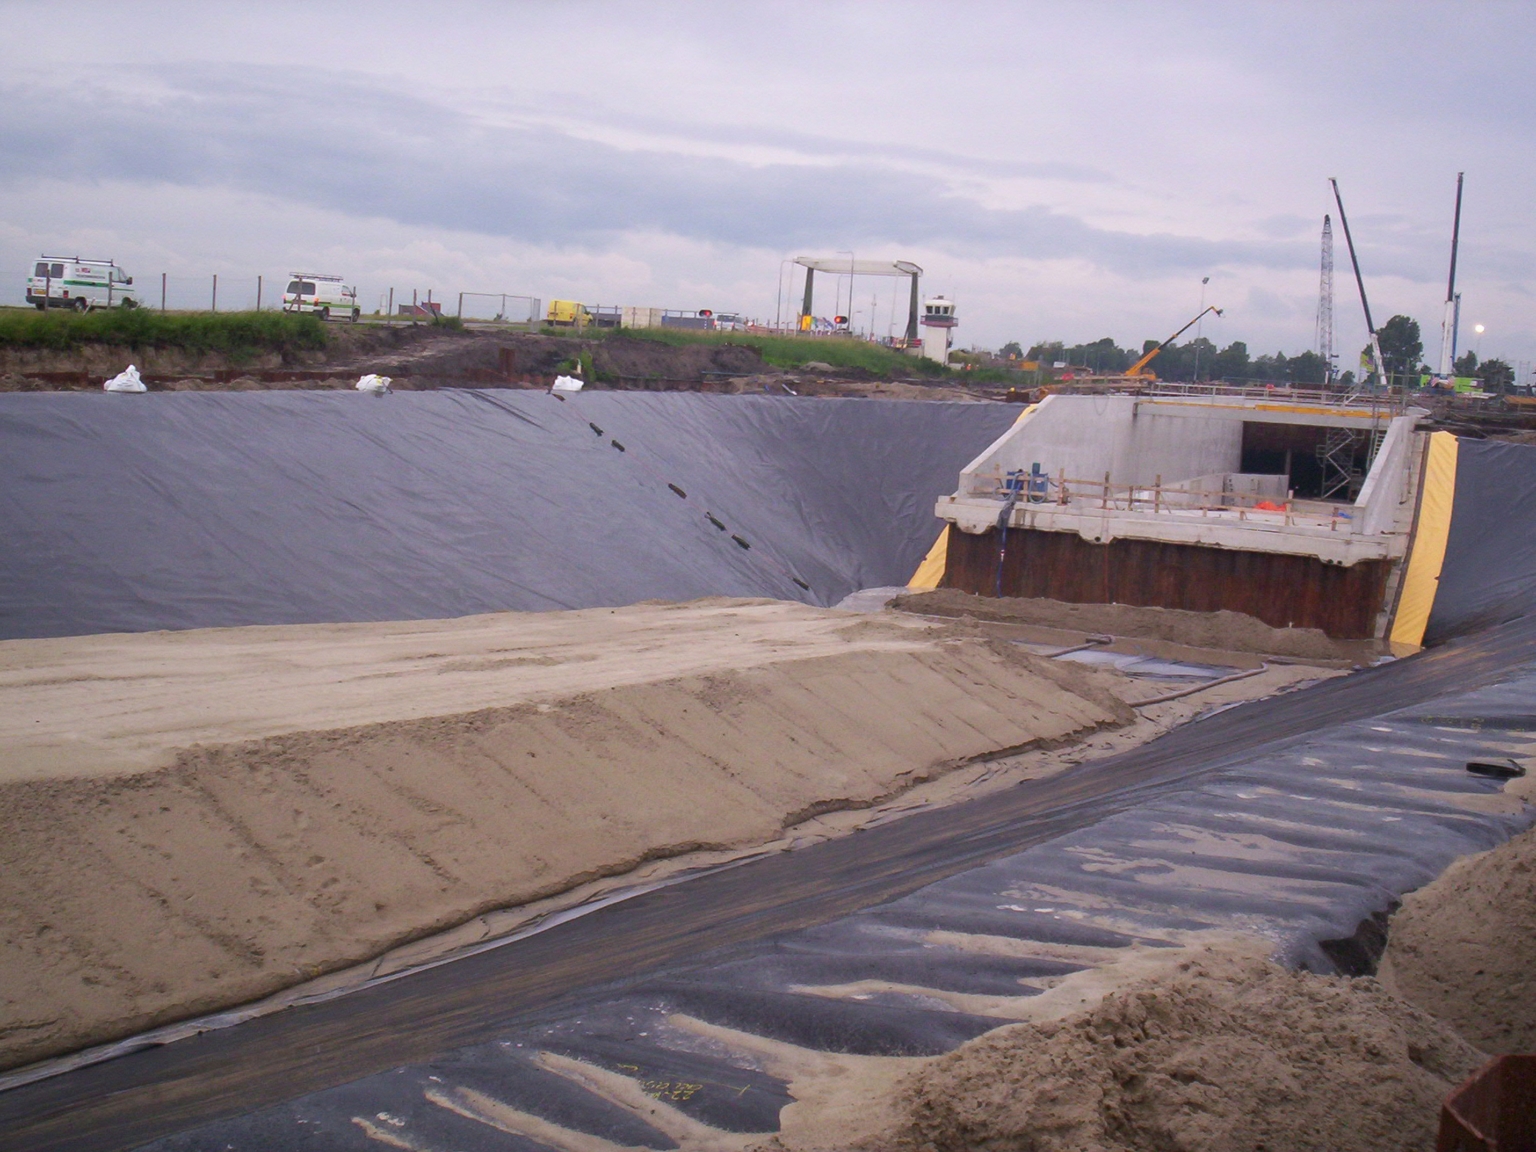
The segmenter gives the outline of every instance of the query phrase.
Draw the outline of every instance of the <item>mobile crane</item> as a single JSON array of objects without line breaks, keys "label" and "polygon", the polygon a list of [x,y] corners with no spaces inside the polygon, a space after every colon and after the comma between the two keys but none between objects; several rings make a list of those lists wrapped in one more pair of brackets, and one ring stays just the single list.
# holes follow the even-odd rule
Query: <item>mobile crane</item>
[{"label": "mobile crane", "polygon": [[1208,306],[1194,318],[1156,347],[1146,352],[1122,374],[1127,378],[1145,381],[1155,381],[1159,378],[1146,367],[1153,359],[1181,335],[1196,324],[1208,313],[1213,313],[1218,317],[1223,314],[1223,310],[1214,306]]}]

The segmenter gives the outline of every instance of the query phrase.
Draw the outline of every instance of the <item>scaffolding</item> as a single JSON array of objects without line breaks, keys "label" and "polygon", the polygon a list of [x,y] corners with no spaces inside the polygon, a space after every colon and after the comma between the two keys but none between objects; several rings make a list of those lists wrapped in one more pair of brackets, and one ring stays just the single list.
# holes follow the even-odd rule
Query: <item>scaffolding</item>
[{"label": "scaffolding", "polygon": [[1351,501],[1357,496],[1364,477],[1364,472],[1355,466],[1355,460],[1362,437],[1360,432],[1351,428],[1333,427],[1327,429],[1323,441],[1316,447],[1316,458],[1322,471],[1321,484],[1321,498],[1327,500],[1344,493]]}]

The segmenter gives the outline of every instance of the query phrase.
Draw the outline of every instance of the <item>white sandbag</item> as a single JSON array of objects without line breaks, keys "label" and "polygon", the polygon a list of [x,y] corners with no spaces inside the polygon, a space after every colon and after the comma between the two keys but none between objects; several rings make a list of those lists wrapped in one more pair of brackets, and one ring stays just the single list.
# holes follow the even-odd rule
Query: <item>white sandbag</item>
[{"label": "white sandbag", "polygon": [[382,395],[391,393],[391,378],[374,374],[368,374],[361,377],[355,386],[358,391],[375,395]]},{"label": "white sandbag", "polygon": [[559,375],[555,380],[552,386],[552,391],[559,392],[579,392],[585,384],[581,379],[569,376]]},{"label": "white sandbag", "polygon": [[147,389],[135,365],[130,364],[127,369],[106,381],[103,386],[105,391],[119,393],[145,393]]}]

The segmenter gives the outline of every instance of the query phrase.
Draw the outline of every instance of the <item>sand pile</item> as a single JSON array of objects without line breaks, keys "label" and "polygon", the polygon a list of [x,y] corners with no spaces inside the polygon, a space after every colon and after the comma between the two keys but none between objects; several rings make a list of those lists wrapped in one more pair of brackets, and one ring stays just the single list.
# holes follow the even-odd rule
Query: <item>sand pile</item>
[{"label": "sand pile", "polygon": [[889,606],[902,611],[935,616],[968,616],[982,620],[1156,639],[1193,647],[1235,652],[1252,652],[1306,659],[1349,659],[1353,651],[1316,629],[1272,627],[1253,617],[1225,610],[1212,613],[1112,604],[1076,604],[1040,598],[990,598],[950,588],[896,597]]},{"label": "sand pile", "polygon": [[1181,964],[1178,971],[1112,993],[1095,1007],[1057,1022],[1020,1024],[986,1035],[926,1065],[897,1093],[906,1122],[880,1146],[939,1152],[977,1149],[1040,1152],[1234,1152],[1238,1150],[1357,1152],[1433,1148],[1441,1098],[1482,1062],[1483,1056],[1432,1016],[1390,996],[1375,980],[1328,978],[1286,971],[1266,962],[1211,953]]},{"label": "sand pile", "polygon": [[719,602],[399,625],[305,626],[10,642],[0,646],[1,738],[13,756],[0,796],[0,1065],[13,1065],[265,994],[496,908],[526,903],[665,855],[762,844],[813,813],[871,804],[976,757],[1074,737],[1132,716],[1081,670],[1030,658],[1015,647],[908,623],[877,623],[794,604]]},{"label": "sand pile", "polygon": [[1536,830],[1531,830],[1492,851],[1459,859],[1436,881],[1404,897],[1403,905],[1392,919],[1381,978],[1401,996],[1457,1028],[1469,1040],[1492,1053],[1536,1052]]}]

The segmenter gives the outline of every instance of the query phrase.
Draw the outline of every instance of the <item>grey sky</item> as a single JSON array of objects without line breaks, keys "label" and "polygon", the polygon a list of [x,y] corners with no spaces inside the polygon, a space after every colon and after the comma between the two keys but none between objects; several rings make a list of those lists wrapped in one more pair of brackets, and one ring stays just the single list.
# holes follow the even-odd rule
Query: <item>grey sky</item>
[{"label": "grey sky", "polygon": [[[1206,335],[1294,353],[1312,344],[1320,219],[1331,208],[1326,177],[1340,177],[1378,321],[1398,311],[1417,317],[1436,356],[1455,171],[1468,171],[1461,273],[1465,345],[1518,361],[1536,358],[1532,227],[1535,14],[1529,5],[877,4],[96,5],[0,4],[0,250],[14,271],[0,298],[19,302],[23,267],[44,248],[113,256],[144,280],[168,271],[186,293],[218,271],[224,300],[299,266],[333,269],[357,281],[370,303],[384,292],[485,290],[772,315],[781,259],[803,253],[915,259],[929,271],[925,287],[959,298],[962,343],[1164,336],[1197,309],[1204,274],[1208,299],[1229,309]],[[1340,352],[1347,367],[1365,337],[1340,236],[1336,290]],[[860,323],[886,330],[894,283],[860,282],[854,302]]]}]

